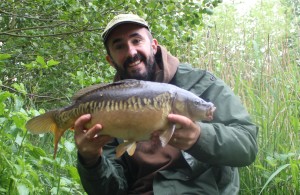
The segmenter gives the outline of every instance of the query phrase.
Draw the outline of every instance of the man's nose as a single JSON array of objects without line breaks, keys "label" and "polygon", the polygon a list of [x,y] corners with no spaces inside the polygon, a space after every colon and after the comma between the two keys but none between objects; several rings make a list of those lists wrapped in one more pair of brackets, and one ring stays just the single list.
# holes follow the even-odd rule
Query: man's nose
[{"label": "man's nose", "polygon": [[137,52],[136,48],[132,45],[129,44],[128,47],[128,53],[129,57],[134,57],[137,53]]}]

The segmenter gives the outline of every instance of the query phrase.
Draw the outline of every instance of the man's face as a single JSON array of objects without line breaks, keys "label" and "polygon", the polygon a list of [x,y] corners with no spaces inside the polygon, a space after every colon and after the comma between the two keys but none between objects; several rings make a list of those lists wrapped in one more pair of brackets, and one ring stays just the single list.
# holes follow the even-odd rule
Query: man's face
[{"label": "man's face", "polygon": [[149,31],[145,28],[135,24],[125,24],[119,26],[111,32],[108,38],[107,43],[110,55],[107,56],[107,60],[111,65],[115,67],[118,72],[123,79],[130,79],[151,80],[154,74],[155,58],[154,56],[157,51],[157,46],[158,44],[156,40],[149,37]]}]

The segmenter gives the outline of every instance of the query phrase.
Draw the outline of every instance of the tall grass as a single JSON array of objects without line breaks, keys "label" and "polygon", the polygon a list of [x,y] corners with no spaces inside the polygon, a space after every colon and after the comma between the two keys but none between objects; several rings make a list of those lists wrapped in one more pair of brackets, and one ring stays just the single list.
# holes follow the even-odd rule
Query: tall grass
[{"label": "tall grass", "polygon": [[[300,194],[300,188],[300,119],[300,70],[299,13],[295,12],[297,1],[283,4],[278,0],[260,1],[247,13],[240,14],[234,5],[224,4],[219,6],[213,16],[207,19],[208,28],[202,29],[200,38],[194,39],[192,43],[187,44],[187,51],[191,51],[190,47],[199,47],[198,54],[193,53],[183,57],[191,62],[209,70],[226,81],[245,104],[254,121],[260,127],[258,137],[259,153],[253,165],[240,169],[241,175],[241,194]],[[298,0],[298,9],[300,4]]]}]

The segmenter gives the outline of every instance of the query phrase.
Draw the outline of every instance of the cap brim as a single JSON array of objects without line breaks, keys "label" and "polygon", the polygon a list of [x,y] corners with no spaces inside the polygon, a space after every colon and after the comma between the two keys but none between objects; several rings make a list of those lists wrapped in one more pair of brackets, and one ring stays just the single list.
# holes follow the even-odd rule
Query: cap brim
[{"label": "cap brim", "polygon": [[121,22],[120,22],[114,25],[107,30],[108,31],[103,32],[102,36],[103,40],[103,42],[106,42],[107,38],[108,38],[110,33],[117,27],[123,24],[137,24],[141,26],[146,27],[148,29],[149,29],[148,25],[138,22],[134,21],[123,21]]}]

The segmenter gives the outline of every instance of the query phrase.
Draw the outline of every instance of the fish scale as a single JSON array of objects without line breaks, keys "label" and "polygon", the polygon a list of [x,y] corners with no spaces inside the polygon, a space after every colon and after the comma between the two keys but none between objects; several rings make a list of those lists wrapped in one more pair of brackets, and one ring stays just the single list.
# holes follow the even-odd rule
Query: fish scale
[{"label": "fish scale", "polygon": [[29,120],[26,124],[26,128],[33,133],[45,133],[50,131],[55,134],[55,139],[54,156],[56,155],[57,147],[59,140],[66,130],[74,126],[75,120],[82,115],[88,113],[92,115],[91,120],[86,127],[89,128],[96,124],[101,124],[103,128],[100,133],[102,135],[107,135],[125,140],[127,141],[119,145],[116,149],[116,156],[119,157],[126,151],[132,156],[136,147],[136,142],[149,140],[153,132],[158,130],[161,132],[160,139],[163,147],[165,146],[171,138],[175,129],[175,125],[168,122],[167,117],[169,113],[179,114],[187,117],[194,121],[208,121],[212,120],[215,108],[213,103],[207,102],[190,92],[170,84],[135,80],[122,80],[115,83],[94,85],[83,89],[77,92],[73,98],[73,104],[64,108],[50,111]]}]

